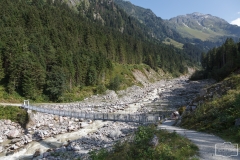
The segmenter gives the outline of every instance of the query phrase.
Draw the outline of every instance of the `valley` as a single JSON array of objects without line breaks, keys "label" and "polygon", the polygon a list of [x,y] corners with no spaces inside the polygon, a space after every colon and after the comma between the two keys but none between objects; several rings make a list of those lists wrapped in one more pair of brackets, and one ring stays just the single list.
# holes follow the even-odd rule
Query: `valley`
[{"label": "valley", "polygon": [[[195,2],[198,6],[194,5],[190,7],[188,3],[181,1],[185,6],[177,6],[178,0],[172,4],[168,1],[144,2],[155,8],[154,3],[159,4],[158,11],[164,11],[167,15],[184,8],[184,14],[179,14],[168,19],[163,19],[151,10],[138,6],[127,0],[17,0],[0,0],[0,127],[0,160],[62,160],[69,159],[80,160],[128,160],[143,159],[184,160],[209,159],[214,160],[219,158],[214,151],[216,147],[212,144],[226,142],[240,143],[240,39],[240,27],[229,23],[220,17],[214,16],[213,12],[217,7],[209,1],[204,8],[210,8],[210,13],[204,13],[195,12],[185,13],[189,8],[199,10],[203,3]],[[229,11],[233,15],[240,14],[239,10],[233,12],[235,6]],[[233,5],[230,3],[218,2],[222,4]]]},{"label": "valley", "polygon": [[[16,147],[15,152],[12,146],[17,146],[19,145],[14,143],[5,146],[2,152],[9,155],[4,158],[7,159],[17,157],[21,157],[20,159],[30,158],[31,159],[34,154],[35,159],[42,158],[65,158],[88,157],[87,153],[92,150],[110,147],[119,140],[126,138],[134,132],[140,124],[136,123],[131,123],[100,121],[93,121],[85,119],[77,119],[35,112],[29,112],[30,120],[25,131],[26,135],[30,137],[33,141],[26,144],[27,145]],[[104,95],[96,95],[88,98],[81,102],[65,104],[46,104],[41,106],[49,108],[60,108],[73,111],[98,112],[105,113],[109,112],[118,113],[139,113],[158,112],[158,110],[175,110],[179,107],[188,104],[200,93],[201,89],[213,83],[214,81],[205,80],[203,81],[189,82],[186,77],[181,77],[176,79],[164,80],[147,85],[143,88],[135,86],[129,88],[115,93],[114,91],[109,91]],[[123,109],[119,108],[117,104],[131,103],[132,102],[136,102],[129,105],[125,105]],[[6,141],[3,131],[2,133],[2,139]],[[165,116],[169,117],[171,112],[167,112]],[[102,108],[96,106],[103,106]]]}]

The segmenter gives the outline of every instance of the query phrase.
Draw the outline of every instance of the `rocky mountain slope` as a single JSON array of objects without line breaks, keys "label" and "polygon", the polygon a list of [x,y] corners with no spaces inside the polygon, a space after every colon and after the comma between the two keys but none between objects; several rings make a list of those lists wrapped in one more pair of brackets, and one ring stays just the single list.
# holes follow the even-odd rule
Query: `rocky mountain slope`
[{"label": "rocky mountain slope", "polygon": [[178,41],[179,42],[184,42],[184,40],[178,32],[166,25],[166,21],[165,21],[161,18],[156,16],[150,9],[146,9],[135,5],[128,1],[118,0],[113,1],[128,14],[133,17],[137,19],[143,24],[147,26],[153,33],[152,32],[153,35],[152,36],[158,39],[163,40],[167,37]]},{"label": "rocky mountain slope", "polygon": [[213,16],[209,14],[204,14],[195,12],[195,13],[184,15],[179,16],[172,18],[168,21],[170,26],[175,29],[184,37],[193,38],[197,38],[203,40],[207,40],[216,41],[216,38],[223,37],[239,37],[240,35],[240,27],[233,25],[230,24],[226,21],[225,20],[215,16]]},{"label": "rocky mountain slope", "polygon": [[175,41],[179,42],[183,44],[188,43],[194,44],[198,47],[206,51],[214,47],[219,46],[228,38],[230,37],[236,40],[238,40],[239,35],[240,31],[240,27],[230,24],[224,20],[218,17],[213,16],[209,14],[194,13],[176,17],[172,18],[169,20],[164,20],[161,18],[156,16],[150,9],[146,9],[135,5],[128,1],[119,0],[115,0],[115,3],[121,8],[128,14],[138,19],[141,23],[145,25],[153,32],[153,36],[158,39],[162,40],[166,42],[174,45],[176,43]]}]

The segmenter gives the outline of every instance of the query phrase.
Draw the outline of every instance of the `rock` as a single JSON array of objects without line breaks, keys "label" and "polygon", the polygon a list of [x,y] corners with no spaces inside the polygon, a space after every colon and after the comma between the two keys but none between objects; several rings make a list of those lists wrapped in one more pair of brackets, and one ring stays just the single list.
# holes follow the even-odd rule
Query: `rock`
[{"label": "rock", "polygon": [[158,138],[155,134],[154,136],[150,142],[149,141],[149,145],[154,146],[152,147],[156,147],[158,144]]},{"label": "rock", "polygon": [[12,126],[9,126],[10,131],[11,130],[15,130],[16,128],[17,127],[10,125]]},{"label": "rock", "polygon": [[41,152],[40,154],[40,149],[37,149],[34,154],[33,157],[37,157],[40,156]]},{"label": "rock", "polygon": [[240,126],[240,118],[239,118],[235,120],[235,126]]},{"label": "rock", "polygon": [[71,126],[68,127],[68,131],[74,131],[75,127],[71,125]]},{"label": "rock", "polygon": [[80,151],[81,149],[81,147],[77,145],[76,145],[72,147],[72,150],[76,151]]},{"label": "rock", "polygon": [[50,128],[54,126],[55,125],[50,123],[48,126],[50,127]]},{"label": "rock", "polygon": [[88,124],[92,124],[93,123],[92,120],[88,119],[87,122]]},{"label": "rock", "polygon": [[79,122],[83,122],[84,120],[85,119],[81,118],[80,117]]},{"label": "rock", "polygon": [[43,152],[43,158],[46,158],[51,155],[49,152],[45,152],[44,154]]},{"label": "rock", "polygon": [[6,120],[4,121],[5,125],[10,125],[12,123],[11,120]]},{"label": "rock", "polygon": [[84,128],[88,126],[89,124],[85,122],[81,122],[80,124],[80,128]]},{"label": "rock", "polygon": [[12,139],[18,137],[20,133],[19,134],[19,130],[12,130],[8,133],[7,137],[10,139]]},{"label": "rock", "polygon": [[18,147],[21,147],[22,145],[22,143],[21,142],[17,142],[15,145]]},{"label": "rock", "polygon": [[19,148],[17,145],[13,144],[14,145],[10,146],[10,149],[15,150]]},{"label": "rock", "polygon": [[42,131],[38,131],[34,134],[36,134],[36,136],[43,139],[44,137],[44,135]]},{"label": "rock", "polygon": [[114,140],[120,137],[121,133],[121,131],[117,129],[115,130],[114,130],[108,134],[108,137],[113,139]]},{"label": "rock", "polygon": [[43,133],[44,135],[48,135],[48,131],[46,130],[44,130]]},{"label": "rock", "polygon": [[79,122],[79,119],[75,118],[77,119],[74,119],[74,122]]},{"label": "rock", "polygon": [[67,150],[65,146],[63,146],[57,150],[59,151],[57,152],[61,152],[62,153],[67,151],[65,150]]},{"label": "rock", "polygon": [[41,125],[41,123],[38,123],[36,126],[38,129]]},{"label": "rock", "polygon": [[3,152],[4,149],[1,145],[0,148],[0,153]]},{"label": "rock", "polygon": [[22,140],[18,138],[19,139],[15,139],[11,140],[12,145],[14,143],[16,143]]},{"label": "rock", "polygon": [[59,121],[59,116],[54,116],[54,120],[56,121]]}]

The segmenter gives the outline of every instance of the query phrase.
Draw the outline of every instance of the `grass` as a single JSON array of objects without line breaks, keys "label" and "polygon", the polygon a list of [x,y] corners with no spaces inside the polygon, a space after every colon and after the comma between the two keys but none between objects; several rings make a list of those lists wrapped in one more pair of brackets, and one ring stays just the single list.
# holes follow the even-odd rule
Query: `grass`
[{"label": "grass", "polygon": [[166,38],[165,41],[162,42],[168,45],[172,44],[172,45],[176,47],[176,48],[183,49],[183,44],[176,41],[170,38]]},{"label": "grass", "polygon": [[109,73],[105,74],[105,77],[101,84],[94,86],[87,86],[77,87],[73,88],[71,92],[65,92],[61,98],[60,99],[61,102],[67,102],[80,101],[87,97],[90,97],[91,95],[98,94],[102,94],[104,93],[106,89],[110,89],[111,88],[109,85],[112,80],[116,77],[119,77],[120,81],[120,83],[118,89],[119,90],[125,89],[130,86],[135,85],[142,86],[142,84],[136,81],[134,76],[133,73],[134,70],[138,70],[142,72],[147,77],[145,70],[147,70],[151,68],[147,65],[143,64],[136,64],[130,65],[113,63],[113,69],[114,70]]},{"label": "grass", "polygon": [[178,27],[178,31],[185,37],[192,38],[198,38],[202,40],[203,41],[208,40],[212,40],[218,36],[223,36],[223,34],[214,32],[210,30],[205,31],[205,32],[198,30],[190,28],[184,27]]},{"label": "grass", "polygon": [[0,100],[3,104],[5,102],[16,103],[20,103],[20,102],[22,103],[24,99],[24,98],[20,96],[17,92],[15,92],[12,94],[7,93],[4,87],[5,86],[0,85]]},{"label": "grass", "polygon": [[[221,137],[226,140],[230,141],[234,143],[240,143],[240,126],[235,126],[235,119],[240,118],[240,74],[236,75],[232,75],[228,78],[221,82],[221,85],[215,85],[209,88],[208,91],[212,90],[217,87],[221,89],[210,99],[204,101],[205,102],[195,110],[192,114],[188,114],[183,117],[182,121],[182,125],[184,128],[193,129],[210,133],[212,133]],[[223,94],[222,96],[216,95],[221,93]],[[227,89],[232,88],[226,92]]]},{"label": "grass", "polygon": [[20,107],[10,106],[0,106],[0,119],[8,119],[14,122],[18,123],[23,127],[25,128],[27,123],[28,123],[28,114],[26,110],[24,109],[18,108]]},{"label": "grass", "polygon": [[[195,159],[191,157],[196,155],[198,150],[197,146],[196,146],[187,139],[179,135],[174,132],[170,133],[164,130],[157,130],[155,126],[151,125],[152,126],[143,126],[139,127],[132,141],[128,142],[127,141],[123,142],[119,142],[115,145],[111,151],[107,151],[106,149],[102,149],[99,151],[94,151],[90,153],[92,160],[116,160],[114,159],[123,160],[147,160],[145,159],[154,160],[178,160]],[[148,144],[154,135],[158,136],[158,145],[154,147]]]}]

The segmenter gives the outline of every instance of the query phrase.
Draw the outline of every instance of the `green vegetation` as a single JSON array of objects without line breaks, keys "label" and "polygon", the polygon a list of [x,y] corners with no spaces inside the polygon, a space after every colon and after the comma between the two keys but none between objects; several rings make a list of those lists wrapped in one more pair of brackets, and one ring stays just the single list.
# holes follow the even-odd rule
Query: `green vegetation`
[{"label": "green vegetation", "polygon": [[165,41],[162,42],[169,45],[172,45],[176,47],[177,48],[182,49],[183,48],[183,44],[176,41],[172,39],[168,38],[166,38]]},{"label": "green vegetation", "polygon": [[8,119],[12,121],[20,124],[21,126],[25,128],[27,123],[28,123],[28,114],[26,110],[24,109],[18,108],[20,107],[8,106],[0,106],[0,119]]},{"label": "green vegetation", "polygon": [[[235,75],[232,75],[221,82],[222,86],[215,85],[210,88],[218,88],[220,89],[217,94],[214,94],[212,99],[207,100],[192,113],[184,116],[182,120],[182,126],[186,128],[198,130],[216,134],[224,139],[234,142],[240,143],[240,127],[234,125],[235,119],[240,118],[240,75],[239,74]],[[221,91],[224,95],[220,97]]]},{"label": "green vegetation", "polygon": [[236,43],[232,40],[234,39],[228,38],[223,45],[217,48],[214,48],[210,50],[210,51],[206,53],[202,53],[201,59],[201,63],[204,70],[196,72],[191,78],[193,80],[198,79],[209,78],[213,78],[219,81],[225,78],[230,74],[233,72],[237,71],[240,67],[240,42]]},{"label": "green vegetation", "polygon": [[[161,43],[150,36],[149,31],[146,27],[135,19],[128,16],[124,11],[120,9],[111,2],[107,1],[100,2],[93,0],[89,3],[82,1],[77,7],[77,11],[72,9],[65,3],[60,0],[42,0],[36,1],[2,0],[0,3],[0,63],[0,76],[1,86],[8,97],[16,97],[18,96],[35,101],[61,101],[70,100],[74,92],[84,92],[85,88],[98,92],[102,92],[104,87],[111,86],[109,83],[117,76],[112,76],[113,68],[113,63],[123,66],[129,64],[140,64],[145,63],[157,71],[159,67],[164,71],[175,75],[179,75],[187,71],[186,65],[192,65],[191,58],[181,50]],[[124,75],[118,75],[124,84],[125,80]],[[80,93],[72,97],[83,97],[85,94]],[[100,17],[96,18],[94,13],[99,13]],[[100,88],[96,89],[97,86],[103,86]],[[124,86],[129,86],[129,82]],[[121,83],[120,88],[124,87]]]},{"label": "green vegetation", "polygon": [[[170,160],[183,160],[190,159],[197,153],[198,149],[197,147],[184,137],[178,135],[174,132],[170,133],[164,130],[157,130],[155,126],[143,126],[139,127],[132,141],[130,142],[120,142],[116,144],[113,148],[113,150],[109,152],[105,149],[101,149],[100,151],[94,151],[90,153],[93,160],[116,160],[114,159],[123,160],[144,160],[148,159],[155,160],[153,159]],[[149,144],[150,140],[152,139],[155,134],[158,137],[159,141],[158,145],[154,147]]]},{"label": "green vegetation", "polygon": [[224,36],[224,34],[218,33],[211,30],[205,30],[201,31],[203,30],[194,29],[186,27],[178,27],[177,29],[181,34],[182,35],[185,37],[191,38],[195,38],[199,39],[203,41],[210,40],[214,41],[220,36]]}]

